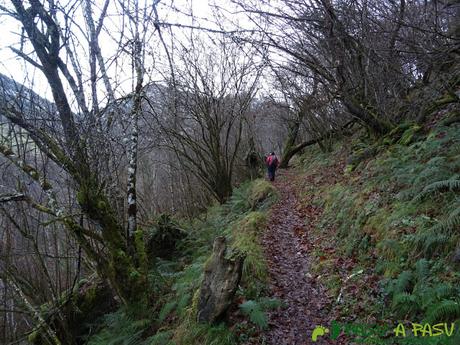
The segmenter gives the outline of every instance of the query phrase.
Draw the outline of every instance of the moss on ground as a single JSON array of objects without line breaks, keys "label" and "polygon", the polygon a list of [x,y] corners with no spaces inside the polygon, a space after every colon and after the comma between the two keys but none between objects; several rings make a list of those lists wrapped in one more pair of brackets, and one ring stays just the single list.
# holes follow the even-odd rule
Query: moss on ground
[{"label": "moss on ground", "polygon": [[[316,275],[327,278],[321,279],[329,289],[330,295],[336,297],[339,286],[344,286],[344,304],[332,306],[346,319],[353,315],[362,320],[436,320],[443,322],[460,320],[460,276],[457,272],[460,266],[453,258],[460,239],[456,231],[460,222],[460,203],[458,195],[460,175],[460,133],[457,128],[439,126],[424,134],[419,126],[409,124],[396,129],[380,142],[376,156],[358,164],[344,173],[343,148],[335,150],[329,159],[319,163],[318,159],[310,159],[318,150],[307,151],[300,161],[304,172],[301,178],[310,185],[299,189],[299,195],[313,204],[322,206],[323,211],[312,231],[312,240],[326,236],[330,239],[326,244],[321,243],[311,252]],[[361,286],[370,280],[373,284],[347,294],[347,284],[337,278],[337,270],[344,278],[357,268],[363,268],[365,273],[359,280]],[[333,266],[337,260],[350,260],[350,265],[341,267]],[[334,250],[324,259],[324,250],[332,246]],[[354,146],[362,150],[364,145],[357,145],[356,138]]]},{"label": "moss on ground", "polygon": [[274,186],[269,182],[265,180],[261,179],[256,179],[252,184],[249,191],[248,200],[250,206],[252,210],[262,207],[261,206],[264,202],[272,198],[276,197],[277,192]]},{"label": "moss on ground", "polygon": [[[228,237],[230,256],[232,251],[242,253],[246,256],[243,268],[241,288],[237,293],[239,301],[263,298],[267,279],[267,266],[259,240],[267,221],[267,210],[276,199],[277,193],[272,184],[264,180],[260,179],[240,185],[226,204],[212,206],[205,215],[191,222],[183,222],[179,225],[188,235],[177,243],[178,254],[171,258],[154,258],[150,261],[150,283],[152,291],[158,296],[150,313],[149,323],[143,317],[139,320],[128,315],[145,315],[145,310],[131,313],[121,310],[108,316],[100,325],[99,332],[90,338],[90,344],[102,344],[110,337],[124,341],[136,340],[136,344],[145,345],[159,344],[164,345],[214,345],[238,344],[238,336],[224,323],[215,325],[201,324],[196,322],[197,303],[203,271],[207,261],[211,254],[214,237],[223,236]],[[237,332],[247,332],[244,327]]]},{"label": "moss on ground", "polygon": [[257,211],[248,214],[235,224],[233,232],[233,246],[240,252],[246,256],[243,266],[242,284],[246,289],[246,297],[253,299],[261,296],[261,289],[267,281],[268,274],[267,265],[260,242],[261,233],[265,228],[267,220],[267,214]]}]

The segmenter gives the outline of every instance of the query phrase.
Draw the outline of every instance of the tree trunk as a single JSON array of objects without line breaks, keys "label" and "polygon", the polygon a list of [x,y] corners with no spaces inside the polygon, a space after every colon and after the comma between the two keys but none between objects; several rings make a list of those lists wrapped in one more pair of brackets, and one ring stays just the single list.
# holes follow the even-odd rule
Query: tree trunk
[{"label": "tree trunk", "polygon": [[296,119],[290,126],[288,136],[285,143],[281,157],[279,168],[287,168],[290,160],[296,152],[292,152],[299,133],[301,123],[300,119]]},{"label": "tree trunk", "polygon": [[279,168],[287,168],[289,164],[290,159],[295,155],[300,152],[306,147],[319,143],[327,138],[329,138],[335,134],[340,132],[349,127],[356,121],[352,120],[348,122],[338,130],[333,130],[326,133],[322,136],[318,138],[309,140],[296,145],[291,144],[290,148],[285,148],[283,151],[283,155],[280,163]]},{"label": "tree trunk", "polygon": [[[108,280],[124,304],[128,304],[134,302],[142,301],[145,296],[146,288],[146,281],[145,272],[142,271],[142,263],[137,264],[134,256],[129,250],[124,233],[123,228],[119,223],[113,210],[106,196],[98,192],[96,183],[86,182],[77,195],[78,202],[83,212],[92,220],[101,226],[101,234],[108,251],[108,258],[96,259],[98,263],[98,272],[103,278]],[[75,233],[79,230],[73,230]]]},{"label": "tree trunk", "polygon": [[225,171],[221,171],[221,172],[216,175],[218,176],[215,176],[215,185],[213,186],[213,190],[220,204],[221,204],[225,203],[232,194],[233,190],[232,184],[231,181],[231,176]]},{"label": "tree trunk", "polygon": [[391,124],[388,122],[380,119],[376,116],[372,114],[361,106],[354,103],[343,97],[342,102],[350,113],[355,117],[361,121],[364,126],[365,126],[378,136],[382,135],[390,131],[392,128]]}]

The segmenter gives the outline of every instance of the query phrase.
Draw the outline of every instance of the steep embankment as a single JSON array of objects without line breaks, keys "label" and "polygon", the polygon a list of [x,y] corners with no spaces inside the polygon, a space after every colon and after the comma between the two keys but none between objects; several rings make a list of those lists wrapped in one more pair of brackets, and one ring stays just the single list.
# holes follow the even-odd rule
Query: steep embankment
[{"label": "steep embankment", "polygon": [[[150,310],[137,306],[110,314],[92,328],[93,332],[84,340],[89,344],[189,345],[198,344],[220,345],[249,344],[303,345],[308,344],[411,344],[459,345],[460,326],[457,322],[452,337],[429,337],[434,334],[431,324],[456,322],[460,317],[460,251],[458,247],[460,216],[460,132],[454,125],[443,126],[432,123],[424,128],[414,125],[402,125],[383,138],[371,140],[360,134],[337,142],[330,152],[322,152],[317,148],[311,148],[296,161],[294,168],[281,172],[274,185],[261,179],[241,185],[226,204],[213,206],[201,218],[179,224],[169,217],[161,217],[148,228],[149,242],[161,248],[173,243],[176,250],[168,256],[153,257],[149,278],[155,305]],[[241,283],[228,319],[224,323],[208,324],[196,322],[197,298],[205,265],[210,256],[214,237],[227,236],[232,250],[246,255]],[[413,339],[410,327],[411,322],[428,324],[424,331],[426,337]],[[407,338],[396,338],[393,330],[400,322],[407,327]],[[312,333],[317,325],[327,327],[329,331],[313,342]],[[181,227],[187,236],[173,237]]]},{"label": "steep embankment", "polygon": [[[284,174],[276,184],[281,194],[281,201],[273,207],[264,242],[270,266],[272,294],[285,302],[285,308],[271,314],[271,329],[265,335],[270,344],[313,344],[310,337],[312,329],[319,324],[329,327],[331,332],[321,337],[321,342],[337,344],[345,340],[345,332],[351,341],[358,340],[362,343],[384,342],[392,344],[412,342],[448,345],[460,343],[460,304],[459,243],[460,206],[458,192],[460,188],[460,130],[452,127],[430,124],[424,128],[414,125],[402,125],[376,143],[358,136],[337,143],[332,152],[324,153],[312,148],[297,161],[296,168]],[[445,323],[449,326],[456,321],[452,337],[435,336],[434,324]],[[368,338],[355,326],[364,323],[371,327],[385,329]],[[412,323],[425,324],[424,337],[413,338]],[[400,322],[407,328],[405,339],[395,337],[394,330]],[[337,338],[339,327],[331,328],[332,320],[341,323],[342,335]]]},{"label": "steep embankment", "polygon": [[[178,221],[168,215],[161,215],[146,225],[147,241],[147,254],[151,259],[149,281],[152,293],[153,307],[131,306],[106,315],[91,327],[92,333],[88,335],[85,344],[94,345],[121,344],[144,345],[235,345],[256,338],[262,329],[267,327],[266,310],[278,307],[279,303],[275,300],[264,298],[267,281],[267,266],[259,240],[267,224],[267,214],[270,207],[277,198],[276,190],[269,182],[260,179],[253,181],[249,181],[235,189],[233,195],[227,203],[210,207],[206,213],[195,219]],[[238,302],[233,304],[229,321],[211,324],[197,322],[197,313],[199,294],[205,268],[212,252],[214,239],[219,236],[225,236],[228,241],[228,258],[237,253],[245,255],[241,282],[235,298]]]}]

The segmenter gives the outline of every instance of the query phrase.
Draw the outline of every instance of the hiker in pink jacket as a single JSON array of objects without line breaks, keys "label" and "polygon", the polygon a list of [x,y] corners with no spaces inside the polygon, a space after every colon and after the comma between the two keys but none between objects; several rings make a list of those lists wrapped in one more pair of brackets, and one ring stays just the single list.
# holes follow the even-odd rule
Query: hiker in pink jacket
[{"label": "hiker in pink jacket", "polygon": [[279,161],[277,157],[274,152],[271,152],[269,156],[267,157],[265,162],[267,167],[268,173],[268,177],[270,181],[274,181],[275,177],[275,172],[279,164]]}]

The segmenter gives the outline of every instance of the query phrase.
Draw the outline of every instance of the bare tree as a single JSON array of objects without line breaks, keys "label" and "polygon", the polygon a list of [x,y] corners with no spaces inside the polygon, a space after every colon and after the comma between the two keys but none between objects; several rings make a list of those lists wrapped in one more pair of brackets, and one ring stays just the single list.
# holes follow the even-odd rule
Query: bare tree
[{"label": "bare tree", "polygon": [[418,1],[407,4],[404,0],[389,3],[376,1],[338,2],[327,0],[317,0],[312,2],[290,1],[282,1],[278,3],[271,3],[263,1],[251,2],[234,1],[247,13],[254,26],[259,28],[260,38],[247,37],[253,44],[266,46],[273,52],[280,52],[290,59],[286,69],[296,66],[295,70],[302,75],[314,75],[320,86],[328,92],[330,101],[338,100],[353,117],[372,132],[376,134],[382,134],[392,128],[399,105],[395,100],[403,95],[416,84],[419,77],[430,71],[435,53],[444,51],[444,57],[448,59],[449,52],[455,45],[452,21],[455,11],[450,5],[440,6],[439,2],[426,2]]},{"label": "bare tree", "polygon": [[[2,7],[2,11],[18,21],[23,32],[18,46],[11,48],[32,67],[39,70],[46,77],[54,102],[53,111],[47,112],[37,103],[30,102],[24,94],[16,93],[15,102],[8,99],[1,103],[1,112],[16,131],[20,130],[27,134],[28,146],[33,147],[36,153],[28,154],[18,146],[4,141],[0,151],[6,160],[24,174],[24,178],[41,190],[45,197],[37,197],[29,192],[15,191],[1,197],[1,203],[25,203],[37,212],[42,213],[66,229],[94,266],[99,276],[108,281],[118,297],[124,303],[147,300],[146,263],[142,261],[142,241],[133,241],[134,236],[143,237],[137,225],[136,181],[138,153],[138,122],[143,96],[147,42],[156,30],[150,20],[156,4],[148,4],[141,8],[138,1],[105,2],[97,21],[93,20],[95,6],[89,0],[71,8],[61,7],[60,2],[31,0],[27,2],[13,0],[10,7]],[[125,25],[120,27],[119,38],[113,41],[118,45],[113,58],[128,59],[132,65],[131,73],[121,67],[124,76],[133,81],[132,92],[117,100],[115,94],[116,87],[124,87],[111,77],[107,68],[107,58],[103,56],[99,43],[100,34],[105,30],[106,37],[114,34],[113,29],[108,31],[104,24],[108,11],[116,11],[116,19]],[[17,296],[33,308],[44,301],[30,301],[35,291],[24,291],[24,285],[13,279],[15,274],[8,274],[2,282],[12,287]],[[126,194],[126,214],[119,214],[115,196],[123,186],[119,179],[122,168],[127,179]],[[45,328],[48,340],[55,345],[61,342],[50,328]],[[88,28],[87,35],[79,31],[78,16],[83,16]],[[64,189],[58,182],[63,181],[70,187],[63,196]],[[10,209],[4,208],[4,214],[13,222]],[[47,159],[50,163],[40,164],[37,154]],[[45,323],[36,314],[36,320],[40,329]],[[101,106],[100,96],[103,92],[107,95]],[[86,56],[83,49],[85,40],[89,50]],[[16,227],[19,232],[23,228],[19,223]],[[54,289],[55,296],[59,295],[59,289]],[[77,14],[77,9],[82,10],[82,15]],[[70,282],[65,288],[71,288]]]},{"label": "bare tree", "polygon": [[164,146],[176,153],[185,168],[194,174],[220,202],[224,202],[232,194],[232,185],[235,162],[241,158],[240,146],[246,117],[255,93],[260,70],[253,58],[239,46],[223,37],[214,40],[214,44],[207,46],[205,42],[193,37],[189,46],[183,47],[175,66],[175,79],[170,91],[165,114],[154,114],[164,133]]}]

